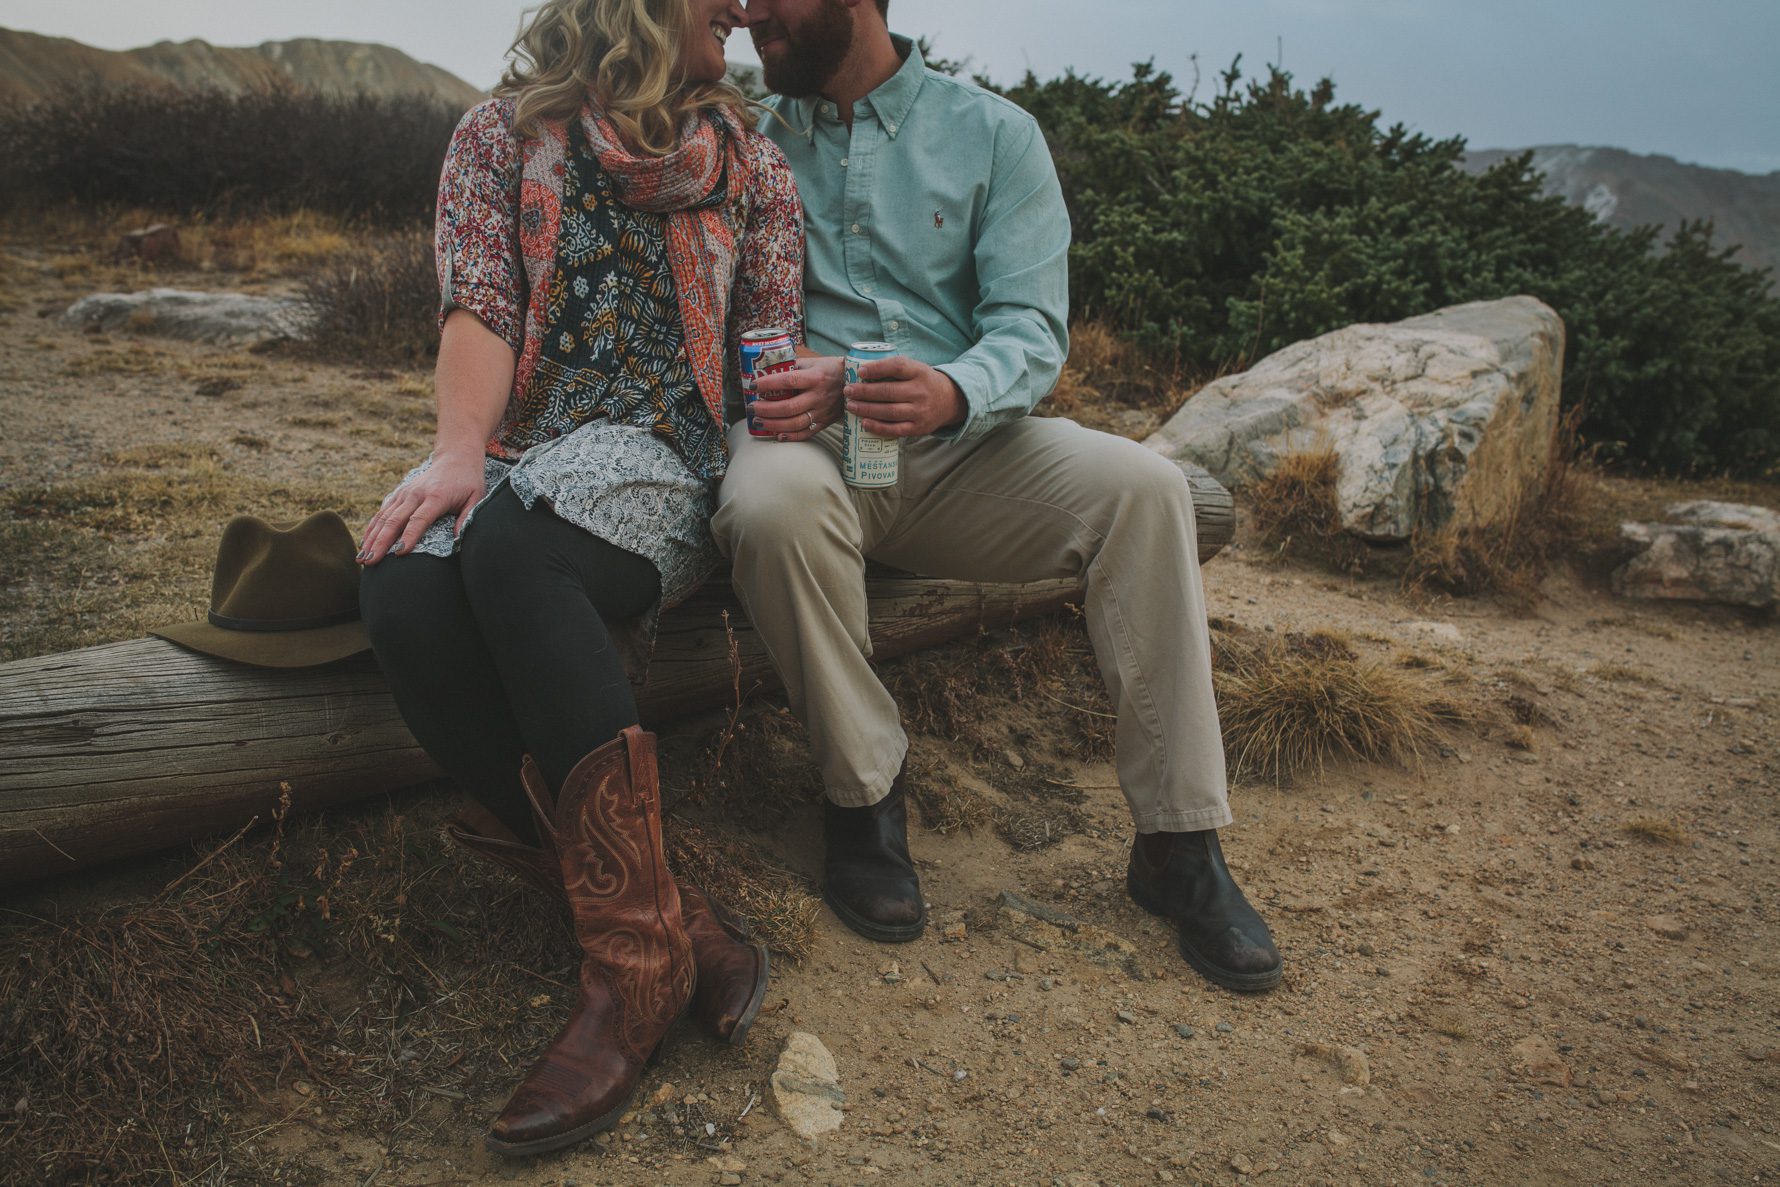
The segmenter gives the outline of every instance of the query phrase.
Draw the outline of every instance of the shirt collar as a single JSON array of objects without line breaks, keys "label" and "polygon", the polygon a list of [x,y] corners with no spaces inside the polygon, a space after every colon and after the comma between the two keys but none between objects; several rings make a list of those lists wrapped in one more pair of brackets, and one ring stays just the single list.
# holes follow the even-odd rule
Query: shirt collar
[{"label": "shirt collar", "polygon": [[868,95],[865,101],[869,104],[888,134],[893,138],[897,135],[925,81],[925,62],[919,47],[906,37],[892,35],[892,41],[896,50],[905,60],[896,73]]},{"label": "shirt collar", "polygon": [[[925,81],[926,70],[923,56],[918,46],[909,38],[893,34],[891,38],[895,50],[904,61],[896,73],[867,95],[863,100],[892,139],[898,134]],[[820,96],[784,101],[796,118],[796,125],[806,140],[812,139],[818,106],[831,102]]]}]

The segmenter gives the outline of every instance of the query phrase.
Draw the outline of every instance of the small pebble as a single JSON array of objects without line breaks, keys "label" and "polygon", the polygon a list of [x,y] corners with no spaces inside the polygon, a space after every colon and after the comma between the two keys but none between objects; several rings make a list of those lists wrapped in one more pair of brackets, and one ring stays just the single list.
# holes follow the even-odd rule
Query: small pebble
[{"label": "small pebble", "polygon": [[1219,1034],[1228,1034],[1233,1033],[1234,1027],[1227,1022],[1220,1022],[1216,1024],[1215,1029]]},{"label": "small pebble", "polygon": [[1079,1059],[1072,1057],[1063,1057],[1060,1062],[1060,1066],[1063,1071],[1072,1072],[1079,1069],[1080,1065]]},{"label": "small pebble", "polygon": [[1195,1037],[1196,1031],[1192,1026],[1185,1024],[1176,1024],[1174,1028],[1176,1034],[1183,1039],[1189,1039]]},{"label": "small pebble", "polygon": [[1129,1011],[1121,1010],[1116,1013],[1117,1020],[1122,1024],[1133,1025],[1137,1022],[1135,1015]]}]

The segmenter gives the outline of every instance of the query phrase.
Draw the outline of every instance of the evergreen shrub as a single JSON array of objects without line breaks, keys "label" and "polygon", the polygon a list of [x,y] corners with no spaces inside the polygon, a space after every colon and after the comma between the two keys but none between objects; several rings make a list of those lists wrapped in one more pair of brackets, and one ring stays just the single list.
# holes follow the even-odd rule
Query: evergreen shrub
[{"label": "evergreen shrub", "polygon": [[1459,168],[1465,144],[1379,126],[1379,112],[1337,102],[1328,79],[1305,92],[1278,69],[1244,86],[1237,62],[1208,102],[1182,94],[1170,76],[1142,63],[1120,84],[1069,74],[1042,82],[1031,75],[1004,93],[1039,118],[1056,161],[1076,234],[1070,260],[1074,313],[1103,320],[1200,374],[1243,368],[1277,348],[1352,323],[1396,320],[1462,302],[1529,293],[1552,305],[1567,323],[1565,404],[1583,409],[1583,439],[1609,458],[1675,472],[1774,473],[1780,458],[1780,311],[1767,272],[1742,267],[1731,252],[1712,248],[1710,226],[1689,223],[1661,244],[1653,227],[1626,234],[1598,224],[1585,211],[1543,194],[1527,153],[1478,176]]}]

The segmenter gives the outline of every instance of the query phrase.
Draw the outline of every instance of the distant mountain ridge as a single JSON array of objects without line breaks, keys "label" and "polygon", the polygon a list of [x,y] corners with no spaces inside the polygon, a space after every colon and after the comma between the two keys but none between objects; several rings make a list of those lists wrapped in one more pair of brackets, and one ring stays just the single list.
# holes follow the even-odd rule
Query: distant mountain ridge
[{"label": "distant mountain ridge", "polygon": [[[1757,175],[1687,164],[1666,156],[1637,154],[1614,148],[1565,145],[1533,147],[1533,167],[1545,176],[1545,191],[1589,210],[1599,221],[1624,229],[1655,223],[1670,231],[1684,220],[1711,218],[1715,225],[1715,241],[1722,246],[1739,245],[1735,259],[1746,266],[1780,268],[1780,172]],[[1507,158],[1529,150],[1490,149],[1467,152],[1464,167],[1479,173]]]},{"label": "distant mountain ridge", "polygon": [[211,88],[236,92],[272,85],[293,85],[301,89],[331,93],[426,94],[466,109],[482,99],[485,94],[442,68],[415,60],[399,50],[383,45],[313,39],[298,39],[241,48],[218,47],[201,40],[167,41],[128,51],[105,51],[68,39],[0,28],[0,99],[14,103],[31,101],[58,87],[95,81],[107,85],[163,85]]}]

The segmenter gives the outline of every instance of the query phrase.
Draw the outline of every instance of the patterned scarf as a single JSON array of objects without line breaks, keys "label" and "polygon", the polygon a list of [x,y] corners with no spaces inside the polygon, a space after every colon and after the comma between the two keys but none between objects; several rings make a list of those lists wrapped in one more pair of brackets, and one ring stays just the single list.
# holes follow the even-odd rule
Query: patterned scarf
[{"label": "patterned scarf", "polygon": [[[610,119],[585,106],[579,121],[599,160],[628,206],[664,215],[664,234],[689,356],[701,396],[717,425],[722,425],[729,297],[746,176],[737,148],[744,130],[728,109],[690,113],[682,126],[679,146],[662,157],[639,155],[624,147]],[[567,126],[559,122],[544,125],[539,138],[525,145],[521,202],[521,250],[530,273],[553,262],[560,223],[561,164],[567,152]],[[528,387],[541,345],[529,333],[516,378],[521,391]],[[728,192],[721,203],[706,201],[727,176]],[[537,313],[548,295],[533,287],[532,300]]]}]

